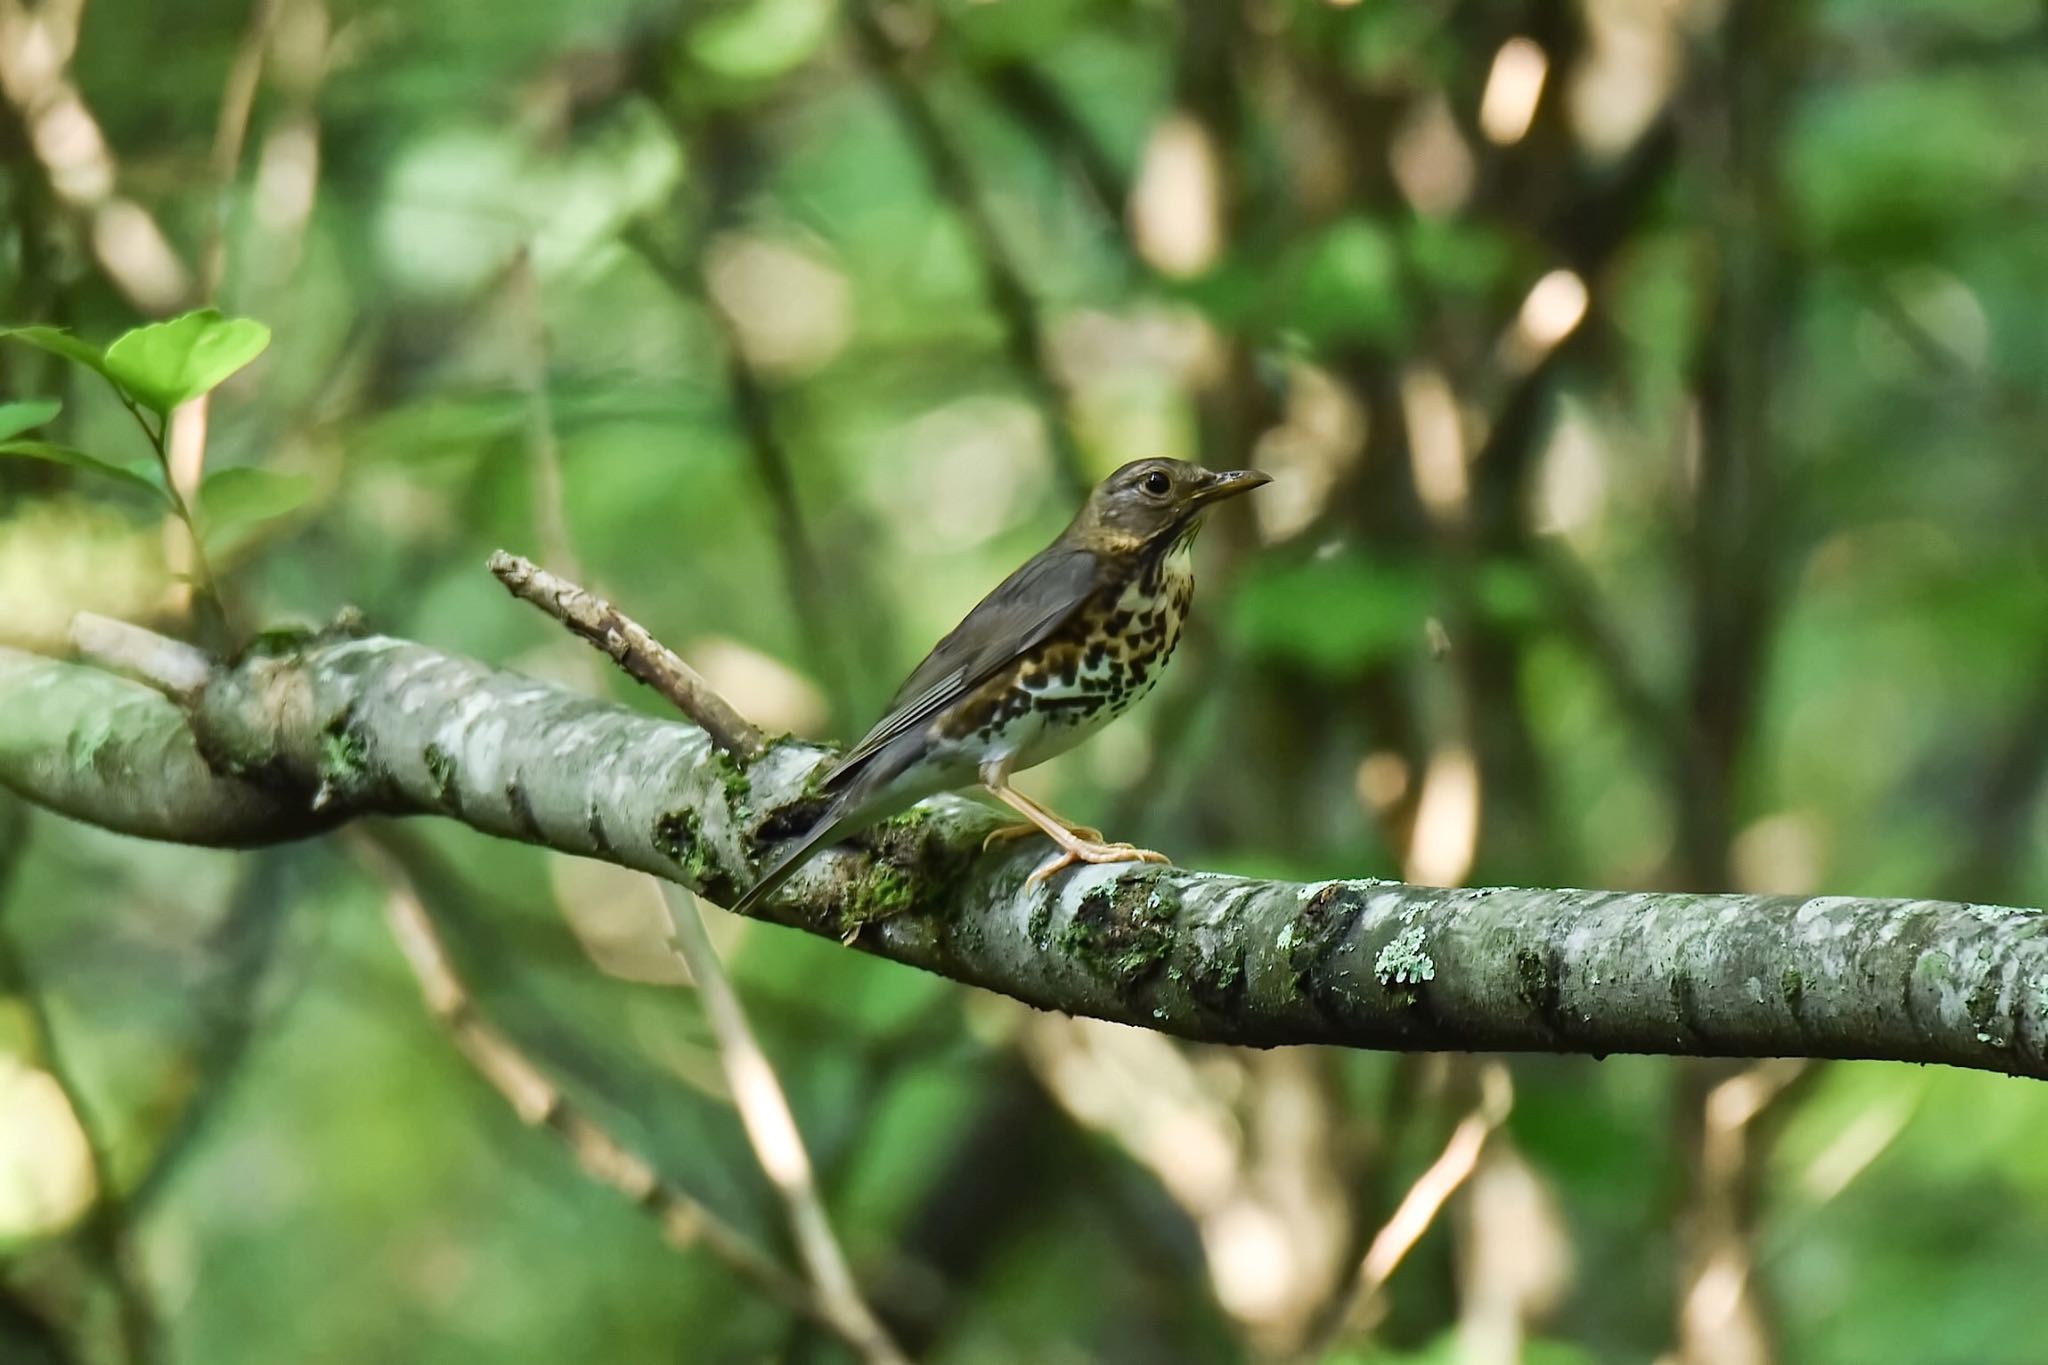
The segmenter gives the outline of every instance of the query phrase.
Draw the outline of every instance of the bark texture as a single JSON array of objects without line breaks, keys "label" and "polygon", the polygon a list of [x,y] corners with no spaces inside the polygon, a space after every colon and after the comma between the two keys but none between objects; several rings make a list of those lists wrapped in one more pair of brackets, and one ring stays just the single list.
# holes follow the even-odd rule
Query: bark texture
[{"label": "bark texture", "polygon": [[[940,797],[817,859],[762,910],[763,917],[1035,1004],[1224,1043],[1322,1043],[1377,1048],[1887,1058],[2048,1077],[2048,917],[2035,910],[1932,901],[1504,889],[1447,890],[1368,880],[1294,885],[1143,865],[1082,868],[1028,892],[1023,879],[1044,851],[1031,844],[980,851],[997,815],[962,797]],[[186,711],[149,689],[93,669],[0,650],[0,784],[75,818],[144,837],[240,847],[302,836],[364,814],[440,814],[489,834],[648,871],[730,904],[774,840],[801,828],[825,749],[784,739],[746,763],[715,747],[695,725],[651,717],[403,640],[331,634],[270,640],[212,680]]]}]

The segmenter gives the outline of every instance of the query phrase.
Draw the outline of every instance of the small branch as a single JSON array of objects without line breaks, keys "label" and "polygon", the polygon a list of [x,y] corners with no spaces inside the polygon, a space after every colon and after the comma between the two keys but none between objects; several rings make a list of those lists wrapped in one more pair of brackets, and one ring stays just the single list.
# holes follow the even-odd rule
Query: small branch
[{"label": "small branch", "polygon": [[180,307],[190,296],[191,276],[159,222],[133,198],[119,191],[119,170],[99,123],[67,67],[78,43],[83,5],[29,4],[21,0],[0,0],[0,94],[13,106],[25,128],[65,128],[69,135],[32,137],[29,141],[54,199],[74,218],[102,275],[141,313],[159,316]]},{"label": "small branch", "polygon": [[[1349,1305],[1331,1314],[1332,1327],[1340,1331],[1347,1323],[1370,1329],[1386,1311],[1381,1296],[1393,1274],[1436,1219],[1446,1202],[1473,1174],[1488,1139],[1512,1109],[1513,1093],[1508,1071],[1498,1063],[1491,1063],[1480,1073],[1481,1097],[1478,1105],[1459,1122],[1436,1160],[1418,1177],[1392,1215],[1374,1236],[1355,1276]],[[1311,1352],[1312,1358],[1321,1359],[1324,1351]]]},{"label": "small branch", "polygon": [[523,1124],[546,1128],[567,1147],[587,1175],[613,1188],[656,1221],[665,1240],[682,1252],[701,1244],[737,1274],[776,1301],[838,1333],[836,1320],[814,1293],[738,1231],[664,1177],[647,1160],[574,1105],[533,1060],[484,1014],[457,970],[419,891],[397,857],[372,837],[357,836],[349,843],[386,884],[385,916],[397,946],[416,979],[428,1010],[481,1077],[507,1101]]},{"label": "small branch", "polygon": [[199,296],[211,301],[221,289],[227,262],[228,199],[241,163],[267,50],[281,0],[253,0],[247,24],[239,39],[222,90],[210,160],[215,198],[200,257]]},{"label": "small branch", "polygon": [[319,811],[305,795],[286,796],[241,774],[217,771],[203,754],[185,709],[158,691],[94,668],[64,664],[0,646],[0,781],[54,810],[124,834],[218,847],[253,847],[322,832],[348,817],[340,808]]},{"label": "small branch", "polygon": [[71,620],[70,635],[74,647],[82,658],[110,671],[147,684],[180,704],[192,700],[204,687],[213,670],[213,661],[204,651],[180,641],[125,623],[89,612],[80,612]]},{"label": "small branch", "polygon": [[703,729],[722,750],[749,761],[765,752],[765,738],[681,658],[605,600],[519,556],[501,550],[493,553],[488,567],[512,595],[540,609],[612,659],[629,676],[663,696]]},{"label": "small branch", "polygon": [[[756,1039],[691,901],[678,889],[669,907],[677,944],[711,1019],[742,1123],[763,1170],[788,1206],[796,1242],[819,1298],[816,1308],[829,1326],[872,1365],[900,1365],[905,1360],[863,1301],[824,1211],[806,1151],[778,1079]],[[538,289],[529,259],[523,254],[515,261],[513,286],[531,315],[529,442],[536,465],[536,498],[544,537],[568,563],[576,563],[561,511],[562,485],[558,450],[546,397],[545,334]],[[610,610],[617,624],[603,635],[605,651],[626,666],[612,642],[632,631],[637,652],[661,660],[676,690],[661,689],[686,715],[696,718],[712,707],[734,741],[760,737],[681,660],[623,614]],[[456,984],[441,952],[440,971],[432,980],[423,972],[430,1002]],[[550,599],[558,604],[591,595],[555,577],[560,589]],[[413,939],[432,928],[422,912],[410,927]],[[744,367],[737,337],[729,339],[733,364]],[[492,1070],[487,1058],[471,1046],[472,1057],[488,1075]],[[586,640],[597,640],[564,617],[564,623]],[[650,888],[659,899],[664,885],[650,876]],[[543,572],[529,565],[528,583],[536,583]],[[493,572],[515,568],[493,557]],[[725,748],[749,760],[759,753],[741,753],[729,743]],[[710,721],[699,720],[709,735],[719,734]]]},{"label": "small branch", "polygon": [[673,944],[693,978],[719,1046],[720,1056],[745,1130],[762,1168],[784,1199],[800,1254],[840,1333],[873,1365],[896,1365],[906,1359],[866,1305],[830,1224],[803,1141],[778,1078],[756,1038],[707,933],[690,891],[658,881],[674,931]]},{"label": "small branch", "polygon": [[[187,448],[174,460],[171,440],[177,433],[172,414],[151,425],[143,408],[116,382],[113,389],[150,443],[163,477],[163,487],[172,512],[171,521],[182,527],[182,538],[173,532],[167,546],[173,557],[173,566],[182,572],[189,571],[189,583],[180,580],[178,600],[181,611],[188,601],[199,609],[199,625],[214,643],[225,646],[230,637],[228,619],[187,492],[195,496],[204,460],[205,412],[203,397],[180,407],[178,413],[197,410],[197,426],[185,425]],[[190,553],[189,563],[178,563],[176,553],[181,547]],[[195,449],[188,444],[196,436],[200,444]],[[181,480],[189,473],[189,485]]]}]

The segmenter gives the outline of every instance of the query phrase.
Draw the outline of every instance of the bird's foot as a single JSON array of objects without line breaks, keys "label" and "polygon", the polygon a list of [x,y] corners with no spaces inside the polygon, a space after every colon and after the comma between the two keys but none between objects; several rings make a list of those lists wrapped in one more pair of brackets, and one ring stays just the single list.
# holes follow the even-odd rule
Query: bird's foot
[{"label": "bird's foot", "polygon": [[1028,875],[1025,886],[1028,891],[1060,872],[1078,863],[1103,864],[1127,862],[1171,863],[1165,855],[1127,843],[1106,843],[1098,839],[1075,838],[1071,842],[1061,841],[1060,851],[1042,863]]},{"label": "bird's foot", "polygon": [[[1045,833],[1037,826],[1026,822],[999,828],[993,831],[985,838],[982,847],[985,851],[999,843]],[[1082,825],[1067,824],[1062,820],[1067,830],[1078,839],[1101,844],[1105,838],[1100,830]]]}]

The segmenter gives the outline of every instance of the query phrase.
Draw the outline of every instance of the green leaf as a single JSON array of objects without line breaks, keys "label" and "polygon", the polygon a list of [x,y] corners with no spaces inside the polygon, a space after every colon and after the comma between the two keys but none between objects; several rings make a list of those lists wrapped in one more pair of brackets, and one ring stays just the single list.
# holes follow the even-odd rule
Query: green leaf
[{"label": "green leaf", "polygon": [[203,535],[210,542],[230,531],[287,515],[307,502],[313,491],[313,480],[306,475],[284,474],[256,468],[236,467],[217,470],[205,478],[199,491],[197,514]]},{"label": "green leaf", "polygon": [[108,347],[105,359],[107,372],[142,404],[163,415],[187,401],[213,389],[260,354],[270,342],[269,328],[250,319],[224,317],[215,309],[205,309],[127,332]]},{"label": "green leaf", "polygon": [[69,466],[102,475],[147,490],[154,498],[167,501],[163,486],[152,476],[155,466],[119,466],[69,447],[36,440],[0,440],[0,457],[12,456],[36,459]]},{"label": "green leaf", "polygon": [[0,339],[14,339],[86,367],[111,379],[105,354],[99,349],[58,328],[37,325],[0,330]]},{"label": "green leaf", "polygon": [[62,409],[59,400],[29,400],[18,402],[0,404],[0,439],[10,438],[47,423]]}]

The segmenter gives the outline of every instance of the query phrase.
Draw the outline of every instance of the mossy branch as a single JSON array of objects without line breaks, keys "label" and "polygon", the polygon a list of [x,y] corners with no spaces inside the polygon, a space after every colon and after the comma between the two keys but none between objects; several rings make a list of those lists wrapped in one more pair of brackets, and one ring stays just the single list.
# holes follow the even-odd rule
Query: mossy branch
[{"label": "mossy branch", "polygon": [[[1321,1043],[1392,1049],[1888,1058],[2048,1077],[2048,917],[2038,911],[1934,901],[1497,889],[1447,890],[1365,880],[1298,885],[1155,867],[1087,867],[1028,891],[1023,882],[1041,850],[980,847],[998,817],[975,802],[944,796],[818,859],[762,910],[763,917],[1042,1006],[1230,1044]],[[187,707],[100,670],[0,650],[0,784],[81,820],[151,838],[246,846],[312,834],[368,812],[442,815],[489,834],[648,871],[730,904],[769,845],[801,826],[824,749],[784,740],[746,761],[718,747],[695,725],[652,718],[404,640],[339,632],[276,638],[214,674]]]}]

